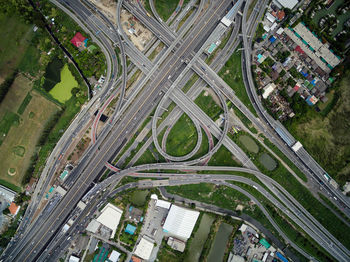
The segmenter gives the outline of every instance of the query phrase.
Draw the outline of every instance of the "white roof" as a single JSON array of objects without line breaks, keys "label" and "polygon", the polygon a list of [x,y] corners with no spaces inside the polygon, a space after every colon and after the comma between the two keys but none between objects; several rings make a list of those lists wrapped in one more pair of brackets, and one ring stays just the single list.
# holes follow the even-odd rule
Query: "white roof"
[{"label": "white roof", "polygon": [[277,25],[277,24],[278,23],[274,22],[271,27],[270,30],[272,31],[276,29]]},{"label": "white roof", "polygon": [[264,90],[263,97],[265,99],[272,93],[275,88],[276,87],[274,83],[272,83],[268,84],[267,86],[265,86],[263,90]]},{"label": "white roof", "polygon": [[295,152],[298,151],[301,147],[302,149],[302,144],[298,141],[292,146],[292,148]]},{"label": "white roof", "polygon": [[157,200],[156,202],[156,206],[159,207],[169,209],[171,205],[171,203],[163,200]]},{"label": "white roof", "polygon": [[246,231],[247,227],[247,225],[246,224],[242,224],[240,228],[239,229],[242,233]]},{"label": "white roof", "polygon": [[275,32],[279,35],[282,34],[284,31],[285,30],[281,27]]},{"label": "white roof", "polygon": [[232,23],[233,22],[225,17],[224,16],[221,20],[221,21],[225,26],[229,27]]},{"label": "white roof", "polygon": [[109,258],[107,259],[112,262],[117,262],[121,254],[118,252],[114,250],[113,250]]},{"label": "white roof", "polygon": [[71,255],[69,259],[69,262],[79,262],[80,260],[78,257]]},{"label": "white roof", "polygon": [[112,232],[111,238],[113,238],[121,217],[123,211],[118,208],[115,206],[109,203],[102,209],[102,211],[101,215],[96,220],[113,231]]},{"label": "white roof", "polygon": [[64,231],[62,232],[67,232],[70,227],[68,224],[66,224],[64,225],[62,230]]},{"label": "white roof", "polygon": [[10,189],[8,189],[8,188],[1,185],[0,186],[0,195],[1,195],[9,201],[9,202],[13,202],[16,194],[16,192],[15,192]]},{"label": "white roof", "polygon": [[298,2],[298,0],[277,0],[278,3],[282,5],[282,6],[286,8],[293,9],[294,7]]},{"label": "white roof", "polygon": [[94,218],[88,225],[86,229],[88,231],[94,233],[96,233],[101,224],[97,221]]},{"label": "white roof", "polygon": [[169,212],[163,227],[164,231],[165,231],[180,238],[187,239],[191,236],[192,231],[194,227],[199,215],[198,211],[191,210],[176,206],[177,205],[172,205]]},{"label": "white roof", "polygon": [[155,194],[152,194],[151,197],[151,199],[153,199],[157,200],[158,198],[159,197]]},{"label": "white roof", "polygon": [[272,23],[274,23],[276,19],[271,13],[267,12],[266,14],[266,18]]},{"label": "white roof", "polygon": [[153,243],[149,241],[144,238],[143,237],[137,246],[135,251],[134,254],[139,257],[143,259],[147,260],[150,258],[154,245]]}]

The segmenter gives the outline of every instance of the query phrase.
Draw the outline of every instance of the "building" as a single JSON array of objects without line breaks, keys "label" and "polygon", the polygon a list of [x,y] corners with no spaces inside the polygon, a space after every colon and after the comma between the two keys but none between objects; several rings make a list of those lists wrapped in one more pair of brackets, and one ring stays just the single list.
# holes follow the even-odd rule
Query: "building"
[{"label": "building", "polygon": [[190,237],[199,215],[199,212],[197,211],[187,209],[174,205],[172,205],[169,212],[165,222],[163,226],[163,231],[170,234],[170,235],[175,236],[181,239],[186,240]]},{"label": "building", "polygon": [[136,230],[136,227],[130,224],[127,224],[126,229],[125,227],[125,232],[131,235],[135,235],[134,234]]},{"label": "building", "polygon": [[87,41],[88,39],[83,36],[80,32],[77,32],[73,38],[71,39],[71,43],[75,46],[79,48],[80,47],[86,47]]},{"label": "building", "polygon": [[10,214],[14,216],[17,215],[18,211],[20,210],[20,206],[18,206],[13,202],[12,202],[9,207]]},{"label": "building", "polygon": [[171,203],[167,201],[161,200],[158,199],[156,202],[156,207],[160,207],[162,208],[169,209],[171,205]]},{"label": "building", "polygon": [[318,101],[318,100],[314,95],[310,96],[312,95],[308,96],[306,100],[307,104],[311,106],[315,105]]},{"label": "building", "polygon": [[94,218],[88,225],[86,229],[87,231],[95,234],[98,230],[101,225],[101,223],[97,222]]},{"label": "building", "polygon": [[270,244],[269,244],[265,238],[263,238],[258,242],[265,247],[267,249],[272,245]]},{"label": "building", "polygon": [[118,208],[110,203],[108,203],[102,210],[100,215],[97,219],[97,222],[101,223],[103,225],[112,230],[111,238],[114,238],[115,232],[120,221],[123,211]]},{"label": "building", "polygon": [[316,34],[312,32],[306,27],[304,23],[301,22],[293,28],[289,27],[290,28],[285,28],[285,32],[299,47],[295,50],[302,54],[301,50],[307,54],[322,70],[328,73],[336,66],[342,61],[337,55],[336,56],[330,48],[328,43],[322,43]]},{"label": "building", "polygon": [[145,260],[147,260],[150,258],[154,245],[154,243],[148,240],[144,237],[143,236],[141,240],[136,247],[136,249],[134,253],[137,256]]},{"label": "building", "polygon": [[182,241],[172,237],[169,237],[167,243],[172,249],[182,252],[185,250],[186,244],[186,243]]},{"label": "building", "polygon": [[113,250],[108,259],[109,262],[116,262],[118,261],[121,254],[115,250]]},{"label": "building", "polygon": [[72,254],[69,258],[68,262],[79,262],[80,260],[81,259],[73,255]]},{"label": "building", "polygon": [[1,185],[0,186],[0,195],[1,195],[9,202],[13,202],[16,195],[16,192],[12,190]]},{"label": "building", "polygon": [[262,96],[263,96],[264,99],[268,99],[266,98],[273,92],[276,87],[277,86],[273,83],[271,83],[269,84],[263,88],[264,92]]},{"label": "building", "polygon": [[298,0],[274,0],[274,3],[281,8],[284,7],[282,8],[287,8],[292,9],[298,4]]}]

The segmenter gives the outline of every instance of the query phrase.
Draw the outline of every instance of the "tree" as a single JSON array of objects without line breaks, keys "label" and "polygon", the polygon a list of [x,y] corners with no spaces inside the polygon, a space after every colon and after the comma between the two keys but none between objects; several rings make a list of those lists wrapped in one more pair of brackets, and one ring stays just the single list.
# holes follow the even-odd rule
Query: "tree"
[{"label": "tree", "polygon": [[71,90],[71,94],[74,96],[76,96],[79,92],[80,91],[79,88],[75,87]]},{"label": "tree", "polygon": [[6,215],[10,214],[10,211],[8,207],[7,208],[3,210],[3,214]]}]

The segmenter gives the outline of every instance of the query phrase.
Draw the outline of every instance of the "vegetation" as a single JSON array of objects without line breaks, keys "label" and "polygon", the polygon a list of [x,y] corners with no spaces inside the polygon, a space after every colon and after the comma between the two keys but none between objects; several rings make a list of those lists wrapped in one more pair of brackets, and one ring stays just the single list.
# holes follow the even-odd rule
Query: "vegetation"
[{"label": "vegetation", "polygon": [[251,103],[247,93],[246,92],[245,86],[243,80],[241,64],[241,52],[239,52],[235,51],[231,56],[222,69],[220,70],[219,75],[234,91],[237,96],[248,108],[251,112],[257,116],[253,106]]},{"label": "vegetation", "polygon": [[[350,97],[350,91],[348,87],[350,82],[350,75],[345,73],[343,79],[335,83],[334,90],[336,99],[327,110],[327,114],[323,115],[310,108],[305,102],[298,98],[292,105],[294,111],[297,115],[292,119],[287,121],[285,125],[295,138],[301,142],[305,148],[326,171],[336,180],[342,185],[350,179],[350,164],[348,160],[350,159],[350,138],[349,131]],[[333,107],[333,111],[329,110]]]},{"label": "vegetation", "polygon": [[219,118],[220,114],[223,114],[223,110],[216,102],[211,95],[212,94],[208,94],[208,91],[202,91],[202,93],[196,98],[195,102],[210,118],[214,121],[215,121]]},{"label": "vegetation", "polygon": [[241,166],[241,165],[234,157],[229,150],[228,150],[222,145],[217,152],[213,155],[208,163],[209,166]]},{"label": "vegetation", "polygon": [[79,91],[79,89],[77,89],[78,83],[75,79],[74,77],[69,70],[68,66],[66,65],[65,65],[60,73],[61,73],[61,81],[55,85],[53,89],[50,90],[50,94],[56,99],[60,102],[63,103],[69,99],[72,95],[73,90],[73,94],[77,95]]},{"label": "vegetation", "polygon": [[30,101],[31,101],[32,97],[30,93],[28,93],[26,97],[25,97],[17,111],[18,114],[21,115],[22,115]]},{"label": "vegetation", "polygon": [[0,103],[2,102],[10,88],[16,77],[18,72],[16,69],[10,76],[6,78],[4,82],[0,84]]},{"label": "vegetation", "polygon": [[[171,15],[175,10],[178,5],[179,1],[177,0],[155,0],[154,2],[156,10],[159,15],[163,20],[163,21],[167,21]],[[183,3],[184,1],[183,5],[184,5],[190,1],[188,0],[184,0]]]},{"label": "vegetation", "polygon": [[173,156],[182,156],[187,154],[191,152],[194,148],[197,142],[198,137],[196,129],[193,123],[189,117],[185,114],[183,114],[176,123],[171,130],[167,138],[166,145],[166,152]]}]

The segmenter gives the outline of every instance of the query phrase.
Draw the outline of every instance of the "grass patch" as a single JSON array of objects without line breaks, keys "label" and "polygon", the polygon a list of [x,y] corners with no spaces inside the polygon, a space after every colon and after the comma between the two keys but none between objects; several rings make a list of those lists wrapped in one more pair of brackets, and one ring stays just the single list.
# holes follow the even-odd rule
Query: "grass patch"
[{"label": "grass patch", "polygon": [[236,166],[241,166],[241,164],[237,162],[237,161],[228,149],[226,149],[226,147],[222,145],[217,152],[213,155],[208,163],[209,166],[233,166],[238,167]]},{"label": "grass patch", "polygon": [[224,112],[222,108],[216,103],[211,95],[206,91],[202,91],[202,93],[196,98],[195,102],[210,118],[214,121],[215,121],[219,118],[220,114],[223,114]]},{"label": "grass patch", "polygon": [[32,26],[25,23],[15,15],[11,16],[7,15],[9,14],[0,13],[0,31],[1,35],[0,48],[0,83],[17,68],[26,52],[29,45],[33,36]]},{"label": "grass patch", "polygon": [[[175,10],[178,5],[179,0],[155,0],[154,3],[156,10],[159,15],[163,20],[163,21],[167,21],[171,15]],[[189,1],[187,0],[185,0],[184,3],[184,4]]]},{"label": "grass patch", "polygon": [[256,117],[257,115],[254,109],[246,92],[245,86],[243,81],[241,63],[241,52],[239,52],[235,51],[231,56],[222,69],[220,70],[219,75],[235,92],[237,96],[247,107]]},{"label": "grass patch", "polygon": [[183,92],[186,93],[188,92],[193,85],[199,78],[200,77],[196,74],[195,73],[185,85],[182,89]]},{"label": "grass patch", "polygon": [[196,129],[191,119],[185,114],[183,114],[176,123],[171,130],[167,138],[166,145],[166,152],[173,156],[182,156],[187,154],[191,152],[194,148],[197,142],[198,136]]},{"label": "grass patch", "polygon": [[61,81],[57,84],[55,85],[53,89],[50,90],[50,94],[56,99],[60,102],[63,103],[70,99],[72,95],[71,91],[73,88],[78,86],[78,83],[70,71],[67,64],[63,67],[63,68],[61,72]]},{"label": "grass patch", "polygon": [[26,97],[25,97],[17,111],[18,114],[21,115],[22,115],[30,101],[31,101],[32,97],[30,93],[28,93]]},{"label": "grass patch", "polygon": [[22,191],[22,188],[7,181],[2,179],[0,179],[0,185],[2,185],[18,193]]},{"label": "grass patch", "polygon": [[191,15],[194,11],[194,10],[192,7],[186,14],[182,20],[180,21],[176,30],[177,31],[179,30],[186,21]]},{"label": "grass patch", "polygon": [[0,144],[1,146],[4,140],[5,140],[6,136],[10,130],[12,126],[18,126],[19,124],[20,118],[17,114],[10,111],[6,111],[4,116],[3,117],[0,121],[0,133],[1,135],[0,140]]},{"label": "grass patch", "polygon": [[[350,88],[349,90],[350,78],[349,71],[345,71],[343,79],[335,83],[334,92],[334,97],[339,97],[328,104],[333,110],[324,116],[314,110],[309,110],[301,114],[299,118],[293,119],[286,122],[285,125],[291,134],[302,143],[305,148],[324,169],[341,185],[350,179],[350,164],[348,160],[350,159],[350,139],[349,126],[350,122],[349,118],[350,112]],[[327,110],[327,106],[324,110]]]}]

